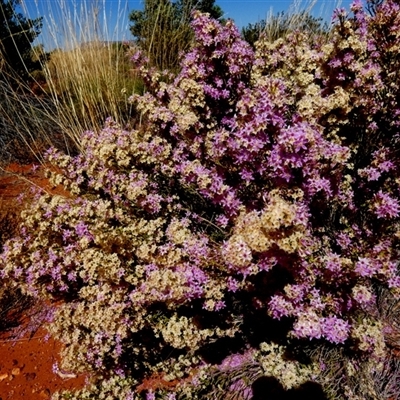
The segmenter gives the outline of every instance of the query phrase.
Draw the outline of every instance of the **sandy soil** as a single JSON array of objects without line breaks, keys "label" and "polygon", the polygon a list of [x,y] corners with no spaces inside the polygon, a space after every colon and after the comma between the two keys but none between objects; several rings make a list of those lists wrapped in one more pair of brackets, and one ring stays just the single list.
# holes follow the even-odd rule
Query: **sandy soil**
[{"label": "sandy soil", "polygon": [[46,331],[42,328],[37,331],[33,337],[27,336],[16,341],[8,338],[3,340],[0,335],[0,397],[2,400],[11,399],[35,400],[42,399],[50,399],[52,393],[63,389],[71,390],[84,387],[85,381],[85,377],[72,377],[72,374],[62,374],[58,375],[53,372],[53,364],[59,360],[58,355],[60,348],[60,344],[51,339],[46,339]]}]

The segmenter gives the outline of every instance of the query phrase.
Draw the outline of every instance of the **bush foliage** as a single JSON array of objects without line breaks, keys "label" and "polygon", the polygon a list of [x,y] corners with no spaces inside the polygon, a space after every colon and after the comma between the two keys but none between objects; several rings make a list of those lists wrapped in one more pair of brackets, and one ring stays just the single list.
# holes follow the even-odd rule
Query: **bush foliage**
[{"label": "bush foliage", "polygon": [[[138,52],[131,57],[145,79],[147,93],[130,98],[142,115],[140,126],[127,132],[110,119],[102,131],[82,134],[82,153],[74,158],[50,148],[46,159],[56,167],[48,171],[54,184],[63,184],[70,197],[37,193],[37,200],[24,213],[19,237],[6,242],[0,260],[3,275],[20,285],[27,294],[62,301],[48,329],[65,344],[61,368],[89,375],[89,386],[79,393],[58,395],[54,398],[99,399],[125,399],[250,398],[260,377],[274,377],[284,389],[292,390],[311,381],[319,382],[331,398],[384,398],[375,380],[389,363],[386,335],[391,331],[391,346],[396,346],[393,333],[378,304],[380,290],[390,290],[394,296],[399,295],[399,227],[400,2],[393,0],[369,3],[371,13],[364,12],[360,1],[355,1],[350,12],[336,10],[330,41],[311,40],[299,30],[273,42],[261,38],[253,52],[230,20],[224,26],[202,13],[195,13],[191,24],[197,41],[183,59],[180,73],[172,78],[146,67],[148,61]],[[301,348],[325,346],[326,354],[346,354],[340,387],[333,387],[336,363],[309,356]],[[354,383],[354,376],[362,376],[362,383]]]}]

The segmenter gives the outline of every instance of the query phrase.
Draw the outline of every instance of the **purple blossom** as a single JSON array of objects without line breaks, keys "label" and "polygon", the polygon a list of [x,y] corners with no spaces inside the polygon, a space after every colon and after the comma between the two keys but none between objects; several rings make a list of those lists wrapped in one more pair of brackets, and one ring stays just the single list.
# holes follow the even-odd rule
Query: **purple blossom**
[{"label": "purple blossom", "polygon": [[294,308],[293,304],[282,296],[280,295],[273,295],[270,300],[268,304],[269,309],[272,316],[277,319],[281,319],[283,317],[289,316],[293,314],[294,310]]},{"label": "purple blossom", "polygon": [[45,213],[43,215],[44,218],[49,219],[53,216],[52,210],[51,209],[47,209]]},{"label": "purple blossom", "polygon": [[186,284],[188,288],[186,295],[188,299],[196,298],[200,298],[204,292],[204,287],[206,283],[207,283],[209,279],[203,270],[196,266],[192,265],[186,265],[183,267],[177,269],[183,274],[186,279]]},{"label": "purple blossom", "polygon": [[227,287],[228,291],[234,292],[233,293],[237,291],[239,287],[239,282],[235,279],[232,277],[228,277]]},{"label": "purple blossom", "polygon": [[219,367],[221,370],[225,371],[229,371],[229,370],[238,368],[247,363],[251,361],[252,361],[253,357],[251,353],[247,352],[243,353],[245,354],[236,354],[230,355],[223,360]]},{"label": "purple blossom", "polygon": [[92,241],[93,237],[90,233],[88,227],[85,222],[81,221],[75,226],[75,231],[78,236],[78,237],[82,238],[85,237]]},{"label": "purple blossom", "polygon": [[62,232],[62,236],[64,241],[66,241],[71,237],[72,233],[71,231],[67,229],[63,229]]},{"label": "purple blossom", "polygon": [[339,273],[342,269],[342,263],[341,258],[338,254],[332,253],[330,253],[330,254],[326,256],[326,260],[325,267],[330,271],[335,273]]},{"label": "purple blossom", "polygon": [[219,311],[225,308],[226,307],[226,303],[225,302],[220,300],[216,302],[214,307],[214,311]]},{"label": "purple blossom", "polygon": [[249,171],[245,169],[240,172],[240,174],[241,178],[247,183],[251,182],[254,179],[253,172]]},{"label": "purple blossom", "polygon": [[52,370],[53,374],[58,374],[60,371],[59,366],[57,361],[53,363],[52,366]]},{"label": "purple blossom", "polygon": [[379,169],[372,167],[368,167],[370,168],[365,168],[361,170],[359,170],[359,175],[363,177],[366,177],[368,181],[376,181],[380,178],[381,174],[381,172]]},{"label": "purple blossom", "polygon": [[347,16],[347,12],[345,8],[336,8],[333,13],[332,18],[332,22],[337,22],[335,21],[342,19],[340,18],[345,18]]},{"label": "purple blossom", "polygon": [[134,392],[130,391],[126,394],[126,396],[124,400],[134,400]]},{"label": "purple blossom", "polygon": [[323,330],[322,327],[323,320],[319,317],[314,312],[311,311],[307,312],[299,313],[296,321],[293,326],[293,333],[295,337],[302,338],[307,338],[311,339],[316,338],[321,338]]},{"label": "purple blossom", "polygon": [[358,261],[356,263],[355,268],[355,272],[361,276],[366,277],[372,277],[381,267],[380,263],[376,260],[373,260],[369,258],[365,257],[359,257]]},{"label": "purple blossom", "polygon": [[379,170],[383,172],[389,172],[391,170],[395,169],[395,165],[392,161],[388,160],[386,160],[381,162],[380,162],[378,166]]},{"label": "purple blossom", "polygon": [[224,215],[218,215],[220,216],[216,217],[216,221],[220,227],[224,228],[228,225],[229,221],[229,219]]},{"label": "purple blossom", "polygon": [[365,304],[371,303],[375,298],[375,297],[367,287],[356,285],[353,289],[353,297],[356,302],[362,305]]},{"label": "purple blossom", "polygon": [[76,271],[72,271],[68,272],[67,276],[68,280],[70,280],[72,282],[76,282],[77,278],[77,276]]},{"label": "purple blossom", "polygon": [[398,200],[392,197],[388,194],[383,192],[381,190],[374,196],[374,209],[376,214],[378,218],[393,218],[398,217],[400,210],[400,204]]},{"label": "purple blossom", "polygon": [[313,288],[309,293],[311,297],[310,301],[310,305],[311,305],[313,309],[318,310],[322,310],[326,308],[326,305],[321,296],[320,290]]},{"label": "purple blossom", "polygon": [[334,316],[331,317],[327,317],[322,320],[322,334],[329,342],[337,344],[345,342],[349,335],[350,326],[348,322]]},{"label": "purple blossom", "polygon": [[22,267],[18,266],[14,268],[14,278],[18,278],[22,275],[23,271],[24,271]]},{"label": "purple blossom", "polygon": [[393,276],[388,279],[388,287],[391,288],[400,288],[400,276]]},{"label": "purple blossom", "polygon": [[150,391],[146,393],[146,400],[154,400],[156,399],[155,394],[153,391]]},{"label": "purple blossom", "polygon": [[328,179],[324,178],[310,178],[308,182],[308,190],[310,194],[310,195],[314,195],[316,193],[321,191],[325,192],[325,193],[328,198],[331,197],[333,193],[331,187],[331,183]]}]

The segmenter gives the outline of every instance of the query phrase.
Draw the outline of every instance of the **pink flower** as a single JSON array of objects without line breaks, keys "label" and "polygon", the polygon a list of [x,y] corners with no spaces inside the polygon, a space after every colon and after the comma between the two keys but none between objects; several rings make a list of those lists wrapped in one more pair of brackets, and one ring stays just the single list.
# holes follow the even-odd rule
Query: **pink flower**
[{"label": "pink flower", "polygon": [[331,316],[333,317],[328,317],[323,319],[321,324],[322,330],[322,335],[329,341],[336,344],[340,343],[344,343],[347,338],[348,339],[350,326],[348,322],[335,316]]},{"label": "pink flower", "polygon": [[228,225],[229,221],[229,219],[224,215],[219,215],[216,219],[216,221],[220,227],[224,228]]},{"label": "pink flower", "polygon": [[307,338],[311,339],[316,338],[321,338],[322,334],[321,319],[317,315],[317,314],[312,311],[302,312],[299,316],[293,327],[293,332],[295,337],[302,338]]},{"label": "pink flower", "polygon": [[398,200],[392,197],[386,193],[383,193],[381,189],[374,197],[374,205],[375,213],[378,218],[393,218],[399,216],[400,209],[400,205]]},{"label": "pink flower", "polygon": [[273,317],[274,318],[279,319],[286,316],[292,315],[292,314],[294,310],[293,305],[290,301],[286,300],[283,296],[279,295],[275,295],[271,297],[271,299],[268,304],[270,312]]},{"label": "pink flower", "polygon": [[356,264],[355,268],[355,272],[364,277],[371,277],[381,268],[380,264],[376,261],[366,257],[359,257],[359,259]]}]

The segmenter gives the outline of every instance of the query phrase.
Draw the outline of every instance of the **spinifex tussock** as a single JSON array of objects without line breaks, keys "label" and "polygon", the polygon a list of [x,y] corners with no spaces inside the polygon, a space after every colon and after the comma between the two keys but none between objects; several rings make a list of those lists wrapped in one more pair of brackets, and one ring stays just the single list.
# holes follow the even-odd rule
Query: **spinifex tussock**
[{"label": "spinifex tussock", "polygon": [[57,106],[48,98],[40,96],[33,92],[29,86],[23,86],[23,90],[16,91],[8,82],[0,82],[0,164],[3,166],[8,163],[17,161],[24,164],[29,163],[43,163],[43,152],[50,146],[55,146],[60,149],[69,153],[74,153],[76,148],[70,136],[65,130],[61,119],[57,118]]},{"label": "spinifex tussock", "polygon": [[[73,154],[80,148],[79,137],[82,131],[93,129],[100,129],[106,118],[111,116],[125,126],[132,122],[133,110],[127,99],[135,90],[140,90],[141,84],[126,55],[126,45],[121,37],[116,37],[116,32],[110,32],[107,23],[108,14],[104,13],[104,21],[100,21],[99,12],[105,3],[97,3],[97,21],[93,20],[93,7],[86,1],[75,4],[61,0],[55,2],[51,2],[44,19],[44,29],[47,35],[41,44],[33,48],[34,57],[41,65],[41,71],[36,71],[29,76],[29,81],[3,81],[0,96],[0,106],[3,111],[1,122],[4,128],[0,136],[3,161],[11,159],[23,159],[25,151],[26,158],[42,161],[41,155],[51,145]],[[22,2],[23,10],[35,18],[44,9],[38,7],[35,13],[33,3],[28,5]],[[128,20],[122,2],[118,8],[118,21]],[[120,31],[121,27],[116,27],[115,31]]]},{"label": "spinifex tussock", "polygon": [[126,56],[126,46],[121,43],[94,41],[69,50],[57,50],[52,53],[51,58],[44,68],[44,73],[47,83],[46,92],[57,108],[58,117],[64,124],[69,135],[79,147],[79,140],[80,132],[93,129],[99,129],[106,118],[111,116],[122,124],[128,124],[132,117],[132,107],[127,101],[128,96],[133,93],[137,86],[135,79],[135,73]]},{"label": "spinifex tussock", "polygon": [[122,0],[113,5],[118,23],[114,30],[109,25],[110,16],[105,0],[92,3],[86,1],[74,3],[59,0],[52,3],[45,18],[46,27],[48,32],[48,45],[55,49],[51,52],[49,61],[43,65],[43,72],[46,83],[45,90],[49,98],[57,108],[57,117],[63,124],[67,133],[79,148],[79,141],[80,133],[86,130],[99,129],[106,118],[111,116],[123,126],[131,122],[132,114],[132,106],[127,103],[127,99],[138,87],[137,76],[126,56],[127,44],[121,36],[124,27],[117,25],[127,20],[127,5]]}]

